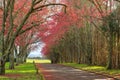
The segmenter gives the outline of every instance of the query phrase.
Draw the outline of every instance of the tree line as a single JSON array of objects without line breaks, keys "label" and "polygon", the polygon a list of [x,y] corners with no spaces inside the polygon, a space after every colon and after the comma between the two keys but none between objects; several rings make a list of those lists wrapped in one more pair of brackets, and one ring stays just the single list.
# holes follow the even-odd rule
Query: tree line
[{"label": "tree line", "polygon": [[[50,54],[46,55],[51,59],[52,63],[56,63],[61,62],[59,63],[70,62],[74,62],[80,64],[97,65],[106,66],[107,69],[120,69],[120,13],[119,15],[120,11],[119,1],[111,2],[109,3],[112,3],[111,6],[106,5],[108,6],[106,8],[100,4],[103,4],[99,2],[95,2],[94,0],[85,0],[86,2],[88,1],[93,5],[88,4],[88,8],[89,6],[93,6],[97,7],[98,13],[100,13],[99,16],[97,16],[87,15],[87,19],[86,17],[82,18],[85,19],[84,24],[80,25],[82,26],[80,28],[79,25],[80,21],[70,26],[70,28],[58,42],[57,44],[53,45],[50,49]],[[77,8],[81,9],[83,7],[80,7],[76,5],[77,7]],[[84,14],[88,13],[87,10]],[[95,12],[95,11],[91,13],[94,14]],[[110,14],[105,14],[105,13],[109,13]],[[105,0],[101,0],[99,1],[103,1]],[[113,2],[115,3],[113,6]],[[79,15],[81,15],[80,12]],[[97,15],[96,13],[95,15]],[[110,12],[107,12],[108,11]]]}]

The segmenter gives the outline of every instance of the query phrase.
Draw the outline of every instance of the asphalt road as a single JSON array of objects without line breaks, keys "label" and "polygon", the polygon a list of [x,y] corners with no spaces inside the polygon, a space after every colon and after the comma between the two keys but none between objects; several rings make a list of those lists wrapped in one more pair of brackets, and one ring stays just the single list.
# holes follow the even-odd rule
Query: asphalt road
[{"label": "asphalt road", "polygon": [[74,68],[61,65],[57,64],[37,64],[37,66],[43,75],[44,75],[45,79],[46,80],[114,80],[114,79],[106,77],[107,76],[99,75],[94,73],[86,72],[88,71],[83,71],[78,69],[74,69]]}]

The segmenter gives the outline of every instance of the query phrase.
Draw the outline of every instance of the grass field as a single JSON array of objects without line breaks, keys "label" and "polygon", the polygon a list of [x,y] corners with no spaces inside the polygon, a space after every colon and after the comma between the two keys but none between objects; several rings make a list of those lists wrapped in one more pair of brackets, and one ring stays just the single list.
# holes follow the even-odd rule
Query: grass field
[{"label": "grass field", "polygon": [[27,59],[27,63],[32,63],[34,61],[36,63],[51,63],[51,61],[47,59]]},{"label": "grass field", "polygon": [[43,78],[40,74],[36,74],[35,65],[34,67],[33,61],[35,61],[37,63],[48,63],[51,61],[47,60],[43,60],[33,59],[29,59],[28,58],[27,63],[22,64],[18,66],[17,67],[16,65],[14,70],[10,70],[8,69],[9,65],[7,62],[6,67],[6,75],[4,76],[0,76],[0,80],[44,80],[41,78]]}]

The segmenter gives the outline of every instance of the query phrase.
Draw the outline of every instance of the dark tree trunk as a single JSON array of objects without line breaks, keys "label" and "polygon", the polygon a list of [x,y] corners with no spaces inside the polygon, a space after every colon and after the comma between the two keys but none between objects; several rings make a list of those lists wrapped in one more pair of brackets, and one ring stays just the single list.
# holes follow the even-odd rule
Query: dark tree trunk
[{"label": "dark tree trunk", "polygon": [[2,59],[0,59],[0,75],[4,75],[5,73],[5,61]]}]

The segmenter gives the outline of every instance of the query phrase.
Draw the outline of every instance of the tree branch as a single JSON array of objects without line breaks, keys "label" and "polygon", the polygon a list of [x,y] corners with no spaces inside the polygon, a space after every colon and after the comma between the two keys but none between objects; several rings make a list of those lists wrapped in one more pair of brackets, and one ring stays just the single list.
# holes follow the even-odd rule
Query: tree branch
[{"label": "tree branch", "polygon": [[120,4],[120,0],[113,0],[119,2]]},{"label": "tree branch", "polygon": [[52,4],[48,4],[44,5],[34,8],[34,10],[38,10],[41,9],[45,7],[56,5],[60,5],[65,7],[65,10],[67,6],[65,4],[55,3],[50,3]]},{"label": "tree branch", "polygon": [[20,31],[18,35],[17,36],[21,35],[22,34],[27,31],[31,30],[33,27],[41,25],[39,24],[41,23],[37,24],[34,24],[24,30]]}]

